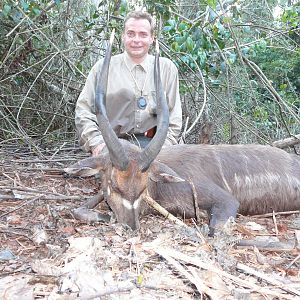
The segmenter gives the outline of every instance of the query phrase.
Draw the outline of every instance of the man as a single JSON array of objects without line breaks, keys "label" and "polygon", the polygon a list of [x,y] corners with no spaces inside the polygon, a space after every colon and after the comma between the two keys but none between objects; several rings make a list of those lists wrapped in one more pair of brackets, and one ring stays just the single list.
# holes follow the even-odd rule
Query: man
[{"label": "man", "polygon": [[[136,137],[143,136],[150,138],[155,134],[156,118],[156,98],[154,80],[154,56],[148,54],[150,47],[154,40],[154,26],[152,18],[148,13],[138,11],[130,13],[125,19],[122,39],[125,49],[124,53],[116,55],[111,58],[108,80],[106,103],[107,114],[112,127],[118,136],[127,139],[133,135]],[[101,71],[102,59],[94,65],[89,74],[83,90],[80,95],[77,101],[75,113],[75,123],[78,131],[80,143],[87,152],[91,152],[93,157],[99,155],[105,145],[100,131],[99,130],[95,113],[94,100],[97,72]],[[167,98],[170,114],[170,120],[168,134],[164,145],[172,145],[177,143],[177,139],[181,129],[182,123],[182,113],[179,92],[179,87],[178,72],[176,67],[168,58],[160,58],[160,64],[162,84]]]}]

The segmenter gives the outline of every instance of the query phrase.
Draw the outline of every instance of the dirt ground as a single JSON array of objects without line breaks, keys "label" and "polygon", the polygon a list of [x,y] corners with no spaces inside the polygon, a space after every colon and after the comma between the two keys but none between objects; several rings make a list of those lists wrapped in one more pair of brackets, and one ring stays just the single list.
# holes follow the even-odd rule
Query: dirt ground
[{"label": "dirt ground", "polygon": [[[161,216],[149,216],[141,218],[141,229],[135,232],[116,222],[92,224],[85,224],[73,218],[72,209],[80,206],[98,191],[100,185],[95,178],[72,178],[65,176],[62,170],[66,166],[84,157],[83,153],[73,148],[45,149],[37,156],[35,151],[8,147],[0,149],[0,299],[165,299],[300,299],[300,212],[291,212],[249,217],[239,216],[236,221],[228,224],[224,231],[211,238],[206,236],[206,218],[199,224],[194,220],[183,220],[187,226],[181,227]],[[111,214],[108,207],[103,203],[97,208],[100,212]]]}]

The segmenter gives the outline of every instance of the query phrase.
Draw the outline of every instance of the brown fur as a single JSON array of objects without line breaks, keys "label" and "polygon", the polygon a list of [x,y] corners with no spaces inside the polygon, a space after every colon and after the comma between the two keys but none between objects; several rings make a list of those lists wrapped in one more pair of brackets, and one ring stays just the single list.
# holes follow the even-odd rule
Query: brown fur
[{"label": "brown fur", "polygon": [[[67,172],[85,176],[83,165],[94,168],[94,172],[104,171],[103,187],[107,201],[116,215],[119,222],[128,224],[134,229],[139,227],[138,215],[150,213],[151,209],[141,202],[142,195],[146,192],[160,204],[172,213],[184,217],[195,217],[195,210],[192,190],[189,181],[193,182],[197,195],[199,208],[207,210],[210,216],[210,225],[212,229],[224,223],[231,216],[235,217],[237,212],[244,214],[260,214],[275,211],[300,210],[300,156],[289,154],[282,150],[268,146],[254,145],[177,145],[163,148],[148,170],[144,172],[140,171],[136,163],[140,150],[126,141],[121,142],[128,155],[130,163],[127,171],[119,171],[108,163],[109,157],[107,153],[98,158],[89,158],[68,168]],[[92,175],[89,169],[88,175]]]}]

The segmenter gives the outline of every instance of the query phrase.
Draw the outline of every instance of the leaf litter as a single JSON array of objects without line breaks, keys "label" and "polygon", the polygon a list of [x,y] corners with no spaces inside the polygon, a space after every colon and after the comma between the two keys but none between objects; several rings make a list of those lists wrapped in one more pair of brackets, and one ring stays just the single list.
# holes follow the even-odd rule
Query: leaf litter
[{"label": "leaf litter", "polygon": [[[73,160],[82,159],[83,153],[74,150],[71,154],[60,149],[55,158],[51,155],[40,160],[33,154],[27,153],[16,156],[13,152],[0,150],[0,299],[49,299],[53,300],[74,299],[235,299],[255,300],[260,299],[300,299],[300,212],[277,213],[260,216],[239,216],[235,221],[231,220],[224,229],[213,238],[206,237],[207,219],[202,219],[198,223],[194,220],[183,220],[186,226],[182,226],[160,215],[150,215],[142,218],[140,231],[135,232],[113,221],[109,223],[86,224],[75,219],[71,212],[99,191],[99,178],[71,178],[64,175],[61,169]],[[98,212],[111,214],[106,204],[102,202],[97,208]],[[67,156],[66,163],[62,163]]]}]

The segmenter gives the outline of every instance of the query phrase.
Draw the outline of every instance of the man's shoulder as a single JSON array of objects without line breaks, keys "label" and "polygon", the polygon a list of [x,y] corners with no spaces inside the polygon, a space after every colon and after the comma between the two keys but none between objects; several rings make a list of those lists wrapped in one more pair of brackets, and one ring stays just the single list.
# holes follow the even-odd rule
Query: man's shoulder
[{"label": "man's shoulder", "polygon": [[168,65],[172,65],[173,66],[174,65],[175,66],[174,62],[170,59],[166,57],[160,57],[161,64],[162,63]]},{"label": "man's shoulder", "polygon": [[113,55],[111,58],[111,62],[117,62],[115,63],[120,62],[124,60],[124,53],[120,53],[120,54]]},{"label": "man's shoulder", "polygon": [[[120,63],[123,59],[123,54],[121,53],[122,54],[113,55],[111,58],[110,64],[110,68],[112,68]],[[104,60],[104,58],[100,58],[93,66],[92,69],[94,72],[98,72],[100,70]]]},{"label": "man's shoulder", "polygon": [[162,68],[163,69],[161,70],[166,69],[172,72],[177,72],[177,68],[173,61],[170,59],[166,57],[160,57],[160,64]]}]

